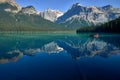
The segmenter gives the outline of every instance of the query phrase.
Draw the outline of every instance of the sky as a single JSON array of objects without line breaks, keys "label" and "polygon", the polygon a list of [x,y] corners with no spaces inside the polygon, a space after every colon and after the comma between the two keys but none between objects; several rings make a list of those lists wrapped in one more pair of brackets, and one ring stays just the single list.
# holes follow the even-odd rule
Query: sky
[{"label": "sky", "polygon": [[120,8],[120,0],[15,0],[20,6],[25,7],[30,5],[34,6],[36,10],[43,11],[49,8],[62,11],[62,12],[66,12],[72,5],[72,4],[79,3],[83,6],[94,6],[101,7],[109,4],[113,6],[113,7]]}]

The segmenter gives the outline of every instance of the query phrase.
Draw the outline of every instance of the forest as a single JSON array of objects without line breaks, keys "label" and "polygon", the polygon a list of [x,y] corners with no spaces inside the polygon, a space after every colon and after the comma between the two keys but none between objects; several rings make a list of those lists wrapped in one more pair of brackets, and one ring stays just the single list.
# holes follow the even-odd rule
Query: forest
[{"label": "forest", "polygon": [[76,31],[77,33],[86,32],[95,32],[108,33],[120,33],[120,17],[116,19],[105,23],[100,25],[87,27],[81,28]]}]

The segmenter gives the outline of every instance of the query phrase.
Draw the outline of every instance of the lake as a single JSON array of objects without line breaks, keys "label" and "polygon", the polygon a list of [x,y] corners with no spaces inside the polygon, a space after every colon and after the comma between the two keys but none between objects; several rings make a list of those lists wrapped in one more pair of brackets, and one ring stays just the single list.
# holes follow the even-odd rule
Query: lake
[{"label": "lake", "polygon": [[12,34],[5,33],[1,33],[0,36],[0,80],[120,80],[120,35],[114,34],[100,34],[100,37],[98,38],[89,37],[90,34],[86,34],[64,33],[30,33],[10,33]]}]

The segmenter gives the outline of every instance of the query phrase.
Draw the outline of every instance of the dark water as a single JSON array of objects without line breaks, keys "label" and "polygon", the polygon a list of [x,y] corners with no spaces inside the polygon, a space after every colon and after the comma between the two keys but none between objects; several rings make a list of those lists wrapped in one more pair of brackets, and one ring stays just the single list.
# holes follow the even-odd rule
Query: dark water
[{"label": "dark water", "polygon": [[80,35],[74,34],[45,34],[41,33],[43,34],[0,34],[0,80],[120,80],[120,36],[118,35],[106,34],[102,34],[101,33],[100,38],[95,38],[89,37],[89,34],[78,34]]}]

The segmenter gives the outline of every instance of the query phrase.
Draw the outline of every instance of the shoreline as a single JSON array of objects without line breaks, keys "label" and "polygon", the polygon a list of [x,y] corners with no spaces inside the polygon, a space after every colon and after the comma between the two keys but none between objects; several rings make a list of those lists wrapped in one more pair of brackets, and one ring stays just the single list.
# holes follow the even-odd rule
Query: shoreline
[{"label": "shoreline", "polygon": [[61,33],[76,33],[76,31],[0,31],[0,34],[5,33],[11,34],[15,33],[19,33],[17,34],[22,33],[54,33],[52,34]]}]

